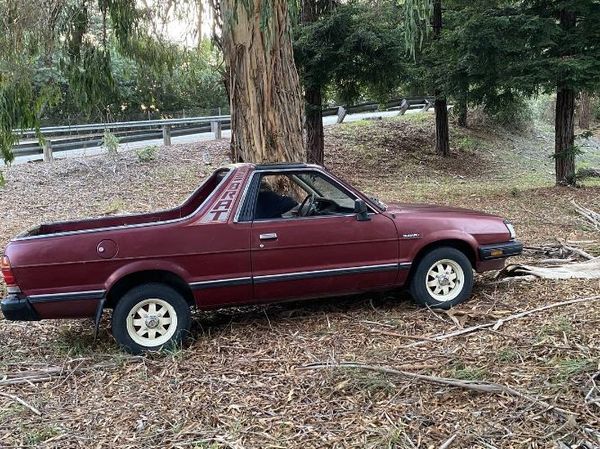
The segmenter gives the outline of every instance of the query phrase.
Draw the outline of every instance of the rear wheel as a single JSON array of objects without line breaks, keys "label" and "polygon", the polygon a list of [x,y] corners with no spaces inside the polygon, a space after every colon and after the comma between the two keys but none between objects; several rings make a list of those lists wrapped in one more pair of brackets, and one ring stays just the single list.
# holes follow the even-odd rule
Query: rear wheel
[{"label": "rear wheel", "polygon": [[463,252],[451,247],[442,247],[429,251],[419,262],[410,281],[410,292],[413,298],[418,304],[435,308],[448,309],[462,302],[470,297],[473,284],[473,271],[471,262]]},{"label": "rear wheel", "polygon": [[112,321],[112,332],[114,337],[120,345],[130,353],[137,354],[176,346],[182,343],[189,333],[191,322],[190,307],[181,294],[167,285],[155,283],[149,283],[135,287],[127,292],[118,302],[113,312]]}]

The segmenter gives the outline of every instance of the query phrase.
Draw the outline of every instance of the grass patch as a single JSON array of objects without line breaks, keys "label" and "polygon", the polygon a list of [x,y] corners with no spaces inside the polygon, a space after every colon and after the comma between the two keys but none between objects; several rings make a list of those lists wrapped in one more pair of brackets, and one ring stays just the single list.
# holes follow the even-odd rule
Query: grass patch
[{"label": "grass patch", "polygon": [[511,363],[516,361],[520,359],[520,355],[518,351],[511,347],[505,347],[500,350],[497,354],[497,360],[503,363]]},{"label": "grass patch", "polygon": [[456,139],[456,144],[460,150],[473,152],[474,151],[481,149],[485,146],[482,140],[472,136],[463,136]]},{"label": "grass patch", "polygon": [[24,430],[24,437],[26,446],[35,446],[39,445],[52,438],[58,435],[59,433],[58,429],[49,426],[38,429]]},{"label": "grass patch", "polygon": [[481,380],[485,380],[489,375],[488,371],[485,368],[473,366],[467,366],[461,362],[457,362],[452,368],[452,377],[457,379],[474,381]]},{"label": "grass patch", "polygon": [[549,323],[544,324],[540,329],[538,333],[539,337],[555,336],[570,335],[573,331],[573,326],[569,318],[563,315],[556,317]]},{"label": "grass patch", "polygon": [[370,395],[379,393],[390,394],[395,391],[396,387],[388,378],[385,374],[370,372],[358,369],[351,369],[346,372],[343,381],[338,383],[335,390],[345,390],[350,389],[363,391]]},{"label": "grass patch", "polygon": [[594,366],[593,361],[583,358],[567,358],[563,359],[555,360],[555,366],[557,370],[557,381],[563,382],[573,377],[583,373],[589,371],[593,370]]},{"label": "grass patch", "polygon": [[385,430],[382,436],[374,440],[372,445],[368,447],[373,447],[379,449],[397,449],[403,447],[402,444],[406,442],[405,431],[402,427],[394,426],[389,429]]}]

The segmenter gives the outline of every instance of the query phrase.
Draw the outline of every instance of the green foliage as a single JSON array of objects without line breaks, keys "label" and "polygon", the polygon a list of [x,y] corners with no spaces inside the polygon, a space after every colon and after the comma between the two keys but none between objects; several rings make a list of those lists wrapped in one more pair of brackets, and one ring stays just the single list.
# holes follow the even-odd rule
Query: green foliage
[{"label": "green foliage", "polygon": [[486,112],[490,117],[494,123],[511,130],[520,131],[527,129],[531,124],[534,114],[531,107],[529,99],[521,96],[511,96],[506,98],[504,102],[493,103],[486,108]]},{"label": "green foliage", "polygon": [[585,153],[581,149],[578,145],[574,145],[561,151],[553,153],[551,156],[554,159],[569,160]]},{"label": "green foliage", "polygon": [[103,133],[102,147],[106,149],[109,154],[114,156],[118,153],[119,141],[118,137],[107,129]]},{"label": "green foliage", "polygon": [[544,123],[550,125],[554,125],[555,115],[556,99],[554,95],[548,94],[541,94],[530,99],[533,118],[539,122]]},{"label": "green foliage", "polygon": [[19,138],[12,130],[38,128],[42,123],[51,125],[58,124],[134,118],[146,110],[161,111],[221,107],[227,105],[227,96],[217,67],[220,62],[219,53],[208,44],[195,49],[184,49],[150,34],[153,11],[134,0],[69,0],[57,3],[40,0],[0,0],[0,156],[9,164],[13,159],[12,148]]},{"label": "green foliage", "polygon": [[151,162],[155,160],[159,148],[155,145],[148,146],[136,150],[136,154],[139,162],[144,163]]},{"label": "green foliage", "polygon": [[429,25],[433,9],[433,0],[400,0],[399,3],[404,5],[404,34],[405,46],[411,56],[416,60],[417,51],[421,51],[426,37],[430,36],[430,30]]},{"label": "green foliage", "polygon": [[297,66],[304,86],[320,88],[329,92],[343,102],[350,103],[365,95],[379,99],[389,97],[399,85],[406,73],[405,49],[402,43],[402,31],[398,24],[400,19],[397,9],[386,3],[371,5],[355,1],[336,6],[330,13],[321,17],[314,22],[297,27],[294,51]]},{"label": "green foliage", "polygon": [[5,187],[6,183],[6,179],[5,178],[2,170],[0,170],[0,188],[1,188]]}]

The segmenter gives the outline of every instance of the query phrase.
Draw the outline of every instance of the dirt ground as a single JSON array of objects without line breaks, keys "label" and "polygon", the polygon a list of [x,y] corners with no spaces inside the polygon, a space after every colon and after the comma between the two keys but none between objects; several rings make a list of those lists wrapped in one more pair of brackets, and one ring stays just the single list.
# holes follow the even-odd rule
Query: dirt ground
[{"label": "dirt ground", "polygon": [[[13,323],[0,318],[0,448],[20,447],[345,448],[600,448],[600,300],[554,308],[454,338],[434,342],[430,337],[498,320],[522,311],[571,299],[600,295],[600,280],[543,281],[497,284],[490,274],[477,276],[473,298],[449,313],[417,308],[403,292],[196,313],[191,345],[183,349],[144,357],[132,357],[120,352],[109,333],[109,319],[106,315],[96,344],[90,320]],[[575,211],[570,201],[600,211],[600,184],[588,182],[580,188],[553,188],[552,135],[539,130],[514,135],[486,129],[452,130],[453,155],[443,160],[432,153],[432,118],[415,116],[378,122],[364,121],[326,129],[327,164],[334,172],[385,201],[431,202],[479,209],[509,217],[527,246],[562,240],[579,241],[590,252],[600,256],[600,238]],[[227,161],[227,141],[161,148],[153,161],[140,161],[135,152],[13,167],[4,172],[8,184],[0,190],[0,251],[13,235],[44,221],[157,209],[178,204],[216,167]],[[343,362],[385,366],[412,373],[471,381],[486,381],[508,386],[522,395],[477,392],[402,376],[352,368],[302,369],[310,364]],[[583,162],[600,160],[599,142],[590,141]],[[534,255],[526,254],[518,260],[534,260]]]}]

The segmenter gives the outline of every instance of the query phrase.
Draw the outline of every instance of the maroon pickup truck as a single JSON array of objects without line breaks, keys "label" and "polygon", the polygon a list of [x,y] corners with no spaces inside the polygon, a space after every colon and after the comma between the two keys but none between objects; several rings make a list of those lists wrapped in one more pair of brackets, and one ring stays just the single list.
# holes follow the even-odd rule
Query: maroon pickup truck
[{"label": "maroon pickup truck", "polygon": [[98,325],[104,309],[112,309],[112,332],[117,341],[130,352],[137,353],[183,342],[190,327],[190,306],[203,309],[350,294],[397,288],[406,285],[417,304],[448,309],[470,297],[473,281],[473,268],[479,272],[503,267],[505,258],[523,251],[510,223],[496,216],[458,208],[403,204],[387,205],[366,196],[319,166],[302,164],[277,164],[269,165],[235,164],[215,171],[180,207],[162,212],[45,224],[20,235],[8,244],[0,266],[9,293],[0,306],[7,320],[29,320],[92,317]]}]

